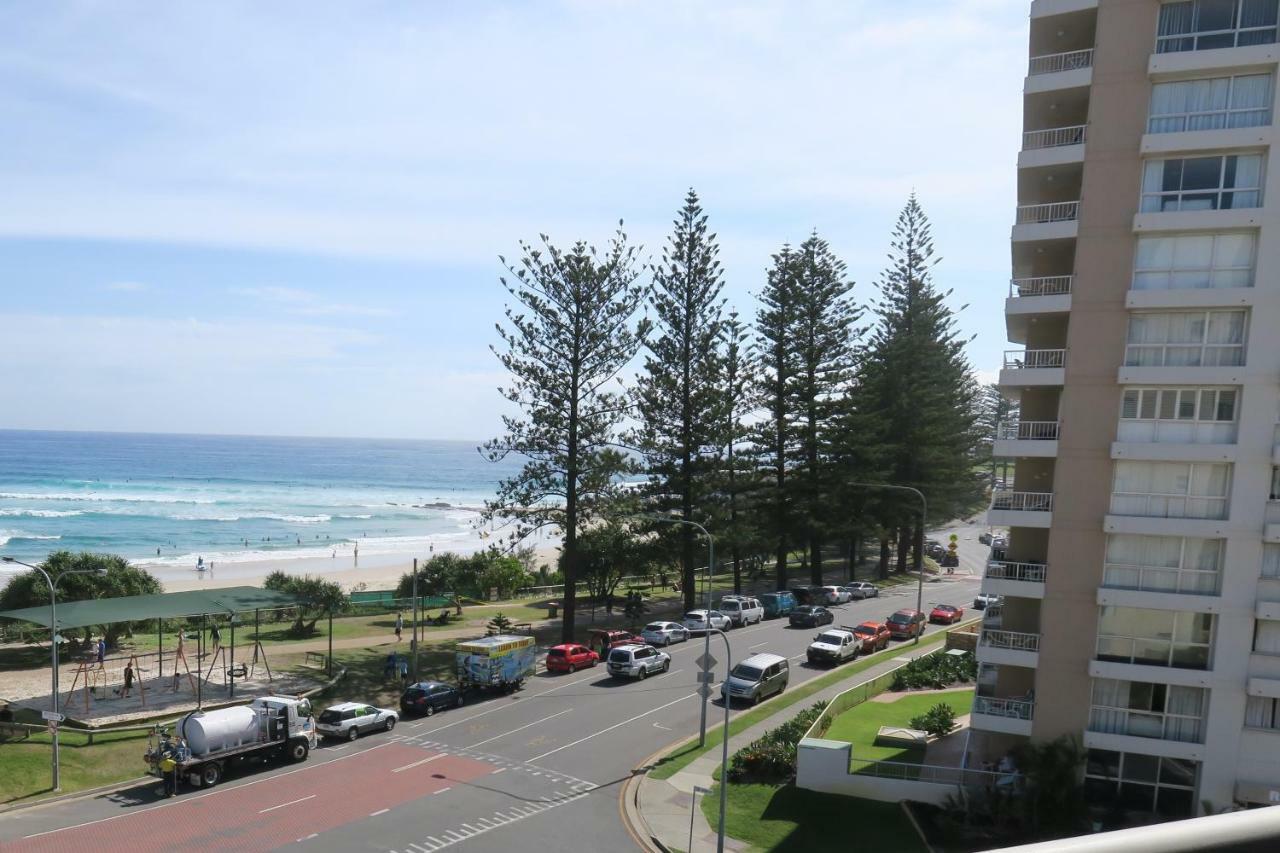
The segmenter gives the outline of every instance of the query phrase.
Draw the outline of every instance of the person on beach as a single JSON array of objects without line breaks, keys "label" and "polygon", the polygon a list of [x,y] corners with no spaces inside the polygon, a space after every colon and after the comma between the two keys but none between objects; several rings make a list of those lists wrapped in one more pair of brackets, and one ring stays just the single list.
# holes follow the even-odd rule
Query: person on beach
[{"label": "person on beach", "polygon": [[132,665],[132,660],[126,664],[123,676],[124,680],[123,688],[121,698],[129,698],[133,684],[134,678],[134,673]]},{"label": "person on beach", "polygon": [[396,641],[399,642],[401,638],[403,626],[403,620],[402,613],[398,612],[396,617],[395,628]]}]

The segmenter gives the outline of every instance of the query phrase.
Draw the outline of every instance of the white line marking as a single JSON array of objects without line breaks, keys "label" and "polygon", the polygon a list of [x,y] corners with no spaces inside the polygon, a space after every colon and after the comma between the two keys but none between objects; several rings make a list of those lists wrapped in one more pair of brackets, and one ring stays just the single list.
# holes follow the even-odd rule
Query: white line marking
[{"label": "white line marking", "polygon": [[440,758],[445,757],[446,753],[440,753],[418,761],[392,770],[391,772],[396,773],[422,765]]},{"label": "white line marking", "polygon": [[305,797],[260,810],[259,814],[268,812],[291,805],[306,801],[314,798],[318,795],[313,794]]},{"label": "white line marking", "polygon": [[650,714],[657,712],[686,699],[697,696],[696,692],[678,698],[667,703],[579,739],[529,759],[527,763],[533,763],[565,749],[575,746],[595,737],[621,727]]},{"label": "white line marking", "polygon": [[460,825],[469,831],[469,832],[474,833],[478,830],[469,824],[464,823]]},{"label": "white line marking", "polygon": [[572,707],[548,716],[512,730],[493,736],[487,739],[467,746],[466,749],[473,749],[498,739],[521,731],[572,711]]},{"label": "white line marking", "polygon": [[447,786],[449,787],[442,788],[435,792],[437,794],[442,794],[452,789],[452,786]]},{"label": "white line marking", "polygon": [[500,768],[494,770],[493,773],[495,774],[503,772],[508,768],[504,767],[498,767]]},{"label": "white line marking", "polygon": [[384,808],[380,810],[370,813],[370,817],[374,817],[388,812],[391,810],[388,808]]},{"label": "white line marking", "polygon": [[663,730],[670,731],[673,730],[669,727],[664,726],[659,723],[655,722],[652,725],[656,728],[662,729]]},{"label": "white line marking", "polygon": [[770,644],[768,640],[764,642],[759,643],[749,646],[749,651],[759,647]]},{"label": "white line marking", "polygon": [[445,843],[433,836],[430,836],[426,839],[434,844],[437,848],[447,846]]}]

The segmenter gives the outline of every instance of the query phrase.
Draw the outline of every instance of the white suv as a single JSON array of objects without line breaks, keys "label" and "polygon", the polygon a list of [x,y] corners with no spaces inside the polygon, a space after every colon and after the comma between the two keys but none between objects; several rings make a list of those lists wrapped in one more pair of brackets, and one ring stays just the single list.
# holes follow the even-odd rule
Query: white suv
[{"label": "white suv", "polygon": [[607,670],[611,677],[629,677],[643,680],[648,674],[668,671],[671,660],[671,656],[648,645],[637,645],[633,644],[615,647],[609,651],[607,662]]},{"label": "white suv", "polygon": [[708,611],[703,609],[686,612],[682,625],[691,633],[706,633],[709,628],[727,631],[732,627],[733,622],[729,617],[716,610]]},{"label": "white suv", "polygon": [[763,607],[757,599],[744,596],[725,596],[720,603],[720,611],[731,620],[735,626],[743,626],[762,622],[764,617]]}]

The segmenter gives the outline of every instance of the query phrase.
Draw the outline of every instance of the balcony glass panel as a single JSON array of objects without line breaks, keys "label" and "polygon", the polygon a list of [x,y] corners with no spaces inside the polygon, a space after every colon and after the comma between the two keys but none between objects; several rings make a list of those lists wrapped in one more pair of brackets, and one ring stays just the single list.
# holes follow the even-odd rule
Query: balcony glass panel
[{"label": "balcony glass panel", "polygon": [[1248,314],[1246,310],[1153,313],[1136,311],[1129,316],[1125,366],[1239,366],[1244,364],[1244,345]]},{"label": "balcony glass panel", "polygon": [[1160,212],[1255,208],[1260,206],[1262,161],[1261,154],[1219,155],[1147,161],[1144,167],[1141,206],[1141,212]]},{"label": "balcony glass panel", "polygon": [[1231,465],[1224,463],[1149,462],[1122,460],[1116,463],[1111,508],[1113,514],[1146,517],[1222,519],[1227,517],[1227,495],[1230,482]]},{"label": "balcony glass panel", "polygon": [[1153,86],[1148,125],[1148,133],[1161,133],[1263,126],[1271,124],[1272,74],[1256,74],[1228,77],[1159,83]]},{"label": "balcony glass panel", "polygon": [[1188,537],[1113,534],[1108,536],[1104,570],[1103,587],[1129,589],[1186,594],[1214,595],[1218,592],[1225,544],[1225,540]]},{"label": "balcony glass panel", "polygon": [[1117,439],[1124,442],[1177,443],[1235,443],[1237,434],[1237,388],[1141,388],[1129,387],[1124,390]]},{"label": "balcony glass panel", "polygon": [[1256,235],[1250,231],[1212,234],[1192,234],[1161,236],[1147,235],[1138,239],[1135,255],[1135,267],[1132,285],[1134,290],[1169,290],[1253,287]]},{"label": "balcony glass panel", "polygon": [[1099,660],[1133,664],[1203,670],[1210,667],[1213,614],[1104,605],[1100,609],[1096,654]]},{"label": "balcony glass panel", "polygon": [[1156,52],[1161,53],[1206,50],[1272,43],[1276,42],[1278,0],[1185,0],[1161,4],[1158,22]]}]

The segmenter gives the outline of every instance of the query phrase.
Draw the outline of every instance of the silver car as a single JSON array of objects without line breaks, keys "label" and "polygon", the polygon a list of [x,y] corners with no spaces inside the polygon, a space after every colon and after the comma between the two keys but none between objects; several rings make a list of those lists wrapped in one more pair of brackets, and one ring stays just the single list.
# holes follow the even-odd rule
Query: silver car
[{"label": "silver car", "polygon": [[845,588],[849,591],[852,599],[859,600],[874,597],[878,597],[879,589],[874,584],[866,582],[856,582],[848,584]]},{"label": "silver car", "polygon": [[706,633],[709,627],[727,632],[732,626],[732,620],[719,611],[700,609],[687,612],[684,617],[683,626],[691,633]]},{"label": "silver car", "polygon": [[316,732],[325,737],[355,740],[359,735],[373,731],[391,731],[398,720],[398,713],[394,710],[378,708],[361,703],[345,702],[328,708],[319,715],[316,722]]},{"label": "silver car", "polygon": [[683,642],[688,640],[690,636],[690,631],[679,623],[666,621],[652,622],[645,626],[640,635],[648,644],[655,646],[666,646],[674,642]]}]

